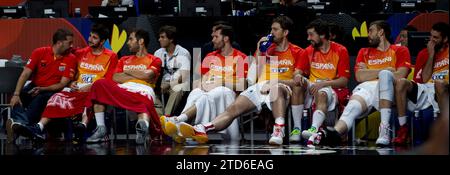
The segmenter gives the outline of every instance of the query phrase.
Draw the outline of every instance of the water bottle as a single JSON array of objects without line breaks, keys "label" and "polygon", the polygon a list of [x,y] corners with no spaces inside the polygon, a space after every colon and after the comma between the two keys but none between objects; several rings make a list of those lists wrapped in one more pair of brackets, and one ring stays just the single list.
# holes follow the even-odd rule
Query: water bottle
[{"label": "water bottle", "polygon": [[273,36],[274,35],[270,34],[268,35],[267,36],[268,40],[261,43],[259,48],[260,52],[266,52],[271,45],[273,41]]},{"label": "water bottle", "polygon": [[308,114],[308,109],[304,109],[303,111],[302,122],[301,121],[302,126],[301,126],[303,130],[307,129],[311,126],[308,125],[310,124]]}]

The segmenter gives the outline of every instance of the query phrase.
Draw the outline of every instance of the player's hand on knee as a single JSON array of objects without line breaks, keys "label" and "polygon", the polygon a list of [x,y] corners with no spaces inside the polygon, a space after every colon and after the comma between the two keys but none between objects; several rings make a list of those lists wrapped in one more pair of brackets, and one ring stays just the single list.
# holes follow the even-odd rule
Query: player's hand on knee
[{"label": "player's hand on knee", "polygon": [[324,84],[321,82],[317,82],[313,84],[312,83],[310,90],[310,94],[314,94],[313,95],[317,93],[320,89],[324,87]]},{"label": "player's hand on knee", "polygon": [[15,95],[11,98],[10,105],[10,106],[14,108],[14,106],[18,105],[22,106],[22,103],[20,99],[19,95]]}]

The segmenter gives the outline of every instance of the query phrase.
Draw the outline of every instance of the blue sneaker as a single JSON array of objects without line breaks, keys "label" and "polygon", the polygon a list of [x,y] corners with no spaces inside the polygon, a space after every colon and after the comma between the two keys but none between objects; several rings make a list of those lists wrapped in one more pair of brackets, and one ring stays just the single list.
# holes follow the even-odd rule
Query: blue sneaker
[{"label": "blue sneaker", "polygon": [[21,129],[21,134],[27,137],[29,137],[38,141],[44,141],[45,139],[45,133],[44,131],[40,129],[39,125],[37,123],[35,124],[30,126],[20,125]]}]

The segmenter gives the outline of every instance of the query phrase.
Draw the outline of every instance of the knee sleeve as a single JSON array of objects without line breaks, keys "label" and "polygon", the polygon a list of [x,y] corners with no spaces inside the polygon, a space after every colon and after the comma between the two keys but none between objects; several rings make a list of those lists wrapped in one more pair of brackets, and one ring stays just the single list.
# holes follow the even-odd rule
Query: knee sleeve
[{"label": "knee sleeve", "polygon": [[362,114],[362,107],[360,103],[356,100],[350,100],[344,110],[342,115],[339,120],[341,120],[345,122],[347,126],[348,130],[350,130],[353,125],[354,120],[359,116]]},{"label": "knee sleeve", "polygon": [[393,73],[387,70],[381,70],[378,75],[379,79],[378,86],[379,84],[379,89],[380,99],[388,100],[389,101],[393,101],[394,95],[394,89],[393,84],[394,78]]}]

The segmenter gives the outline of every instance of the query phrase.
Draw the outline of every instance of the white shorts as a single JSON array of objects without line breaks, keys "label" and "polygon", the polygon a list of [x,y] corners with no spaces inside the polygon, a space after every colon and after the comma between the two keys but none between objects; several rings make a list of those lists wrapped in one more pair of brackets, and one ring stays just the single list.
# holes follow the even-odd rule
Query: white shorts
[{"label": "white shorts", "polygon": [[411,95],[416,95],[417,100],[415,101],[418,103],[414,104],[412,101],[408,100],[408,102],[407,106],[410,111],[422,110],[426,109],[431,106],[433,107],[435,113],[439,113],[439,107],[437,102],[435,98],[435,92],[434,83],[429,83],[423,84],[417,83],[417,94],[408,94],[408,96]]},{"label": "white shorts", "polygon": [[[198,88],[194,89],[189,95],[184,110],[183,108],[183,113],[191,107],[195,105],[197,109],[196,116],[194,124],[208,123],[215,119],[221,113],[225,112],[226,108],[232,104],[235,100],[236,95],[235,92],[228,88],[223,86],[219,86],[207,92],[204,91]],[[235,118],[228,128],[219,132],[225,134],[233,140],[238,139],[240,137],[239,133],[239,129],[238,120]]]},{"label": "white shorts", "polygon": [[[256,84],[247,88],[247,89],[240,94],[241,95],[247,97],[256,107],[258,111],[261,111],[264,104],[266,104],[270,111],[271,110],[272,110],[270,98],[270,95],[272,95],[272,91],[271,93],[270,90],[268,94],[261,94],[260,90],[267,81],[263,81]],[[287,85],[280,83],[278,85],[286,87],[288,90],[292,92],[291,88]],[[287,106],[290,102],[290,95],[288,95],[288,99],[286,100],[286,104]]]},{"label": "white shorts", "polygon": [[[337,95],[333,89],[332,90],[331,86],[327,86],[329,87],[324,87],[320,89],[319,88],[319,92],[323,92],[326,93],[327,97],[327,107],[328,111],[333,111],[337,105],[338,103]],[[312,83],[308,80],[306,78],[307,85],[305,101],[305,109],[306,109],[310,108],[314,101],[314,97],[313,94],[310,94],[309,91],[312,86],[315,83]]]},{"label": "white shorts", "polygon": [[[228,107],[234,101],[236,96],[235,92],[228,88],[223,86],[219,86],[207,92],[197,88],[190,92],[185,106],[182,112],[184,112],[188,109],[194,105],[197,107],[197,111],[196,124],[202,123],[201,118],[206,118],[203,113],[206,109],[208,116],[206,122],[210,122],[213,119],[219,114],[225,111],[226,107]],[[213,110],[209,109],[209,107],[213,107]]]},{"label": "white shorts", "polygon": [[372,108],[376,108],[374,109],[379,110],[379,88],[378,81],[366,81],[368,82],[364,82],[355,87],[355,88],[352,92],[353,95],[351,96],[357,95],[363,98],[367,106],[367,110],[366,113],[370,112]]}]

